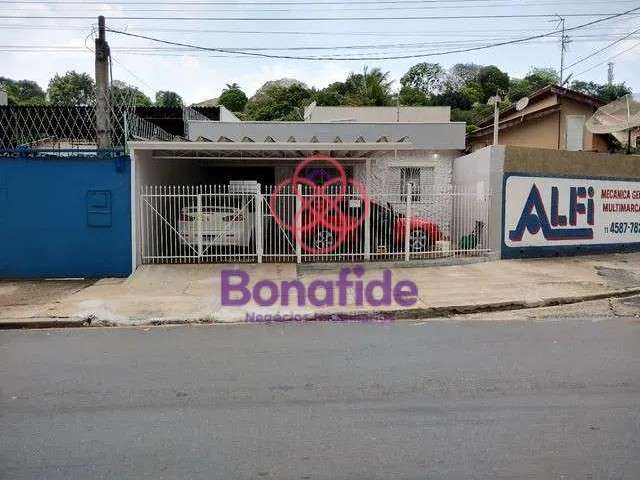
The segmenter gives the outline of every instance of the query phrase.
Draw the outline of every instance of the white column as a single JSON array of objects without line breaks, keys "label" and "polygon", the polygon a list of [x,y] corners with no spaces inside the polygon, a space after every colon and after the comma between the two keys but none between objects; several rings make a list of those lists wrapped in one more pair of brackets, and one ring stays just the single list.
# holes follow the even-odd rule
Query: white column
[{"label": "white column", "polygon": [[262,263],[263,259],[263,216],[262,212],[263,206],[263,196],[261,192],[261,185],[257,184],[257,191],[254,199],[255,203],[255,226],[254,235],[257,259],[258,264]]},{"label": "white column", "polygon": [[411,207],[411,201],[413,186],[410,182],[407,185],[406,211],[405,222],[405,261],[409,262],[410,258],[410,229]]}]

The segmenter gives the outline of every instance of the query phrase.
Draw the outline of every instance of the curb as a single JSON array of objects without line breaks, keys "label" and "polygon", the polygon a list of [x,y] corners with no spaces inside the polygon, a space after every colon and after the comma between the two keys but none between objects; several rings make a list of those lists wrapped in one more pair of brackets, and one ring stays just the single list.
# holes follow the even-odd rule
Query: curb
[{"label": "curb", "polygon": [[[409,320],[445,317],[457,314],[467,315],[477,313],[498,312],[566,305],[610,298],[623,298],[640,294],[640,287],[632,288],[579,296],[557,297],[534,301],[519,301],[493,302],[436,307],[372,311],[355,311],[343,313],[331,313],[318,315],[312,320],[306,320],[306,322],[330,321],[350,321],[369,322],[395,320]],[[124,325],[109,321],[98,320],[93,317],[84,318],[62,317],[55,318],[30,318],[22,320],[8,321],[0,321],[0,330],[65,328],[130,326],[134,327],[147,326],[208,324],[227,325],[251,323],[240,321],[223,321],[196,319],[192,320],[176,319],[155,320],[133,325]],[[259,322],[263,323],[292,323],[290,322]]]}]

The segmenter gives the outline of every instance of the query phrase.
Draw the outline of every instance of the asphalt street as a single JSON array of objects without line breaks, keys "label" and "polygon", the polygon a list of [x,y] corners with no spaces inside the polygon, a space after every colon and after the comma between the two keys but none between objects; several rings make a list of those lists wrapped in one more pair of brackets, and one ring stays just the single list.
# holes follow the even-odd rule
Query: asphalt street
[{"label": "asphalt street", "polygon": [[521,321],[451,321],[376,323],[253,325],[0,331],[0,479],[334,479],[345,478],[368,479],[640,479],[640,319],[627,317],[606,319],[556,319]]}]

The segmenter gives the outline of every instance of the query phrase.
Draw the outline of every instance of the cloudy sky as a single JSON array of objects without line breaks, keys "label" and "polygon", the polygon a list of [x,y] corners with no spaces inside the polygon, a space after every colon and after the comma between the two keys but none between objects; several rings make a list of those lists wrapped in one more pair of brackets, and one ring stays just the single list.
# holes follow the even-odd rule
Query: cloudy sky
[{"label": "cloudy sky", "polygon": [[[421,61],[438,62],[445,66],[463,62],[496,65],[516,77],[525,75],[532,66],[560,68],[559,36],[468,52],[404,59],[370,59],[376,57],[435,54],[502,42],[554,31],[558,25],[555,13],[565,17],[568,29],[640,6],[640,0],[424,0],[225,0],[118,0],[103,2],[92,0],[0,1],[0,75],[16,79],[33,79],[45,89],[52,75],[70,70],[93,73],[92,47],[97,15],[104,14],[110,28],[173,42],[269,55],[344,58],[363,57],[367,60],[304,60],[242,56],[236,53],[218,53],[162,44],[109,32],[108,37],[114,60],[114,78],[136,85],[151,97],[159,90],[175,90],[189,103],[217,97],[226,83],[236,82],[251,95],[265,81],[286,77],[299,79],[311,86],[322,87],[366,66],[382,68],[396,80],[412,65]],[[570,32],[566,63],[575,79],[607,82],[607,61],[615,62],[615,81],[625,83],[640,92],[640,15],[639,11]]]}]

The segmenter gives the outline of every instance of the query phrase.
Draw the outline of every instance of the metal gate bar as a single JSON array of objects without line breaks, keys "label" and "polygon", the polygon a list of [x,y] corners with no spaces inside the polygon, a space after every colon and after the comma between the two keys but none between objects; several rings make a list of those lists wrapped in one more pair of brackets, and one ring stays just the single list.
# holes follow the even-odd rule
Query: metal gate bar
[{"label": "metal gate bar", "polygon": [[309,212],[301,212],[302,204],[315,199],[312,193],[301,188],[285,187],[274,194],[275,186],[258,187],[252,191],[235,190],[228,185],[200,185],[194,186],[153,185],[142,187],[139,198],[138,228],[142,263],[152,263],[345,262],[428,259],[447,257],[454,258],[488,255],[491,251],[489,247],[488,228],[491,193],[472,187],[453,186],[437,192],[414,190],[410,184],[404,193],[381,193],[366,199],[351,188],[343,192],[327,192],[323,201],[333,201],[342,211],[345,219],[359,219],[345,224],[354,227],[342,236],[319,222],[306,229]]}]

